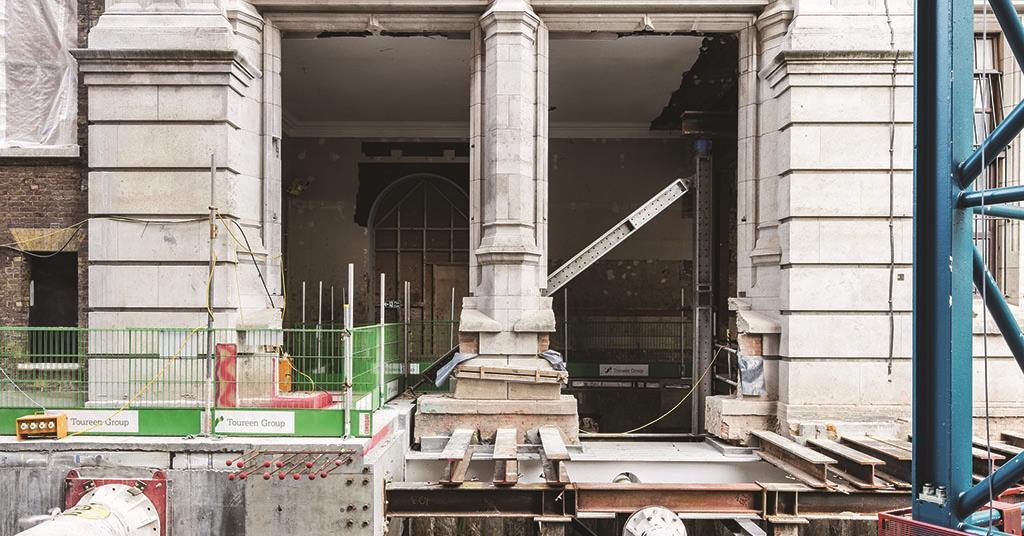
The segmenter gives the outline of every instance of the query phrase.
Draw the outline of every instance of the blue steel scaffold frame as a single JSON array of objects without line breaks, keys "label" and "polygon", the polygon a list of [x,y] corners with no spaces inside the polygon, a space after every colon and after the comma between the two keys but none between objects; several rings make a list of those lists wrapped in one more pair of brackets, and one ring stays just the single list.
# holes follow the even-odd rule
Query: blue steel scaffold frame
[{"label": "blue steel scaffold frame", "polygon": [[[972,239],[973,215],[979,213],[991,217],[1024,219],[1024,209],[1000,205],[1024,200],[1024,186],[974,190],[972,183],[1024,128],[1024,103],[1019,103],[993,130],[977,149],[973,147],[974,6],[971,0],[917,0],[915,11],[915,92],[913,374],[913,519],[950,528],[969,529],[983,516],[973,515],[977,510],[1024,477],[1024,453],[1011,458],[982,482],[972,486],[972,284],[984,292],[986,305],[1018,363],[1024,370],[1024,336]],[[1011,0],[988,0],[1016,62],[1024,67],[1024,28]]]}]

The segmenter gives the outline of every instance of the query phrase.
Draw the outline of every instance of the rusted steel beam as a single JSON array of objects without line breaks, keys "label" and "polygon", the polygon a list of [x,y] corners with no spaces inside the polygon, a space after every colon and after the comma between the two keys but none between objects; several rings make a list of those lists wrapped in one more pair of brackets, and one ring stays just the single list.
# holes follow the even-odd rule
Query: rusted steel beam
[{"label": "rusted steel beam", "polygon": [[767,431],[753,431],[752,435],[759,439],[760,447],[759,455],[766,461],[788,472],[806,484],[816,488],[829,488],[828,476],[829,466],[835,464],[836,460],[822,454],[775,433]]},{"label": "rusted steel beam", "polygon": [[882,460],[833,441],[821,439],[809,439],[808,443],[811,447],[836,460],[836,467],[832,467],[833,472],[837,473],[859,489],[874,489],[886,487],[875,479],[875,466],[885,464]]},{"label": "rusted steel beam", "polygon": [[513,459],[509,460],[500,459],[495,461],[495,469],[493,479],[494,484],[498,486],[514,486],[518,481],[518,461]]},{"label": "rusted steel beam", "polygon": [[633,483],[617,484],[575,483],[556,489],[543,484],[522,484],[503,488],[479,482],[467,482],[459,487],[445,487],[437,484],[419,483],[391,483],[386,488],[387,515],[391,517],[511,517],[574,516],[585,513],[628,514],[653,504],[660,505],[680,513],[701,514],[705,517],[726,519],[755,516],[764,519],[827,517],[846,513],[869,514],[906,507],[910,504],[910,494],[905,491],[855,491],[844,493],[813,488],[797,484],[655,484]]},{"label": "rusted steel beam", "polygon": [[1024,434],[1013,432],[1003,431],[1001,433],[1001,437],[1004,442],[1016,447],[1024,448]]},{"label": "rusted steel beam", "polygon": [[650,484],[638,483],[606,484],[576,483],[572,485],[576,492],[576,508],[577,512],[631,513],[650,505],[659,505],[678,513],[718,513],[730,518],[739,515],[761,515],[763,503],[763,488],[756,484]]},{"label": "rusted steel beam", "polygon": [[1006,457],[993,450],[990,456],[985,448],[974,447],[972,450],[972,467],[974,475],[987,476],[994,471],[996,467],[1002,464],[1006,459]]},{"label": "rusted steel beam", "polygon": [[575,500],[572,489],[556,489],[543,484],[521,484],[510,487],[499,487],[480,482],[466,482],[458,487],[448,487],[436,484],[409,482],[399,482],[386,485],[386,515],[390,517],[510,517],[565,516],[574,514]]},{"label": "rusted steel beam", "polygon": [[1008,443],[995,440],[988,442],[983,438],[975,437],[972,441],[974,447],[979,448],[984,450],[990,447],[992,451],[1007,457],[1012,457],[1024,451],[1022,448],[1012,445]]},{"label": "rusted steel beam", "polygon": [[442,457],[448,461],[446,475],[441,479],[442,484],[450,486],[457,486],[463,483],[472,459],[474,449],[472,443],[476,432],[471,429],[456,429],[452,434],[442,453]]},{"label": "rusted steel beam", "polygon": [[842,443],[885,462],[884,467],[878,467],[877,470],[893,477],[905,483],[911,481],[911,452],[897,446],[869,437],[842,437]]}]

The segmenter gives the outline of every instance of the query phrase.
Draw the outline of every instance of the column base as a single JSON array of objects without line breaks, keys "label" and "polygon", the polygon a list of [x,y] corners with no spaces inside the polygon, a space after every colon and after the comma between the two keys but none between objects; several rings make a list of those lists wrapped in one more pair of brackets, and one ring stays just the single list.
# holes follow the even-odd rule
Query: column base
[{"label": "column base", "polygon": [[447,394],[422,395],[418,400],[415,418],[414,441],[420,443],[423,438],[450,436],[455,428],[472,428],[479,432],[481,442],[493,442],[498,428],[515,428],[519,435],[519,442],[527,443],[527,432],[536,430],[543,426],[552,426],[558,429],[568,445],[579,445],[579,426],[576,399],[570,395],[562,395],[552,400],[475,400],[457,399]]}]

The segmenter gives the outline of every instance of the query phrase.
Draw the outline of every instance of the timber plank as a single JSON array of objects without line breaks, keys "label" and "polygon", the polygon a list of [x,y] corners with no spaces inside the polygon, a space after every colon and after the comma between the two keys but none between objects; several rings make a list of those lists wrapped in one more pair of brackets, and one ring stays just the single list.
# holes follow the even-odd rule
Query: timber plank
[{"label": "timber plank", "polygon": [[554,461],[561,461],[570,459],[566,446],[558,429],[554,427],[544,426],[539,429],[539,433],[542,447],[547,458]]},{"label": "timber plank", "polygon": [[498,460],[512,460],[517,458],[517,447],[518,431],[514,428],[499,428],[497,431],[494,446],[493,459]]}]

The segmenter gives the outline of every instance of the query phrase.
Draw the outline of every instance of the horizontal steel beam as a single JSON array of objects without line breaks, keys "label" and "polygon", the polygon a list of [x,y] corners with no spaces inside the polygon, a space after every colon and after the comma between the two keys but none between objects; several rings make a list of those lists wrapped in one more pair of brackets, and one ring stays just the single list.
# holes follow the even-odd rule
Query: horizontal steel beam
[{"label": "horizontal steel beam", "polygon": [[659,505],[681,514],[699,514],[704,518],[734,519],[738,517],[756,517],[765,518],[778,516],[825,517],[849,513],[869,515],[909,506],[910,494],[906,491],[829,491],[791,484],[660,484],[628,483],[618,484],[574,483],[562,488],[553,488],[543,484],[521,484],[511,487],[497,487],[488,483],[468,482],[457,488],[450,488],[430,483],[401,482],[388,485],[386,490],[387,508],[386,515],[390,517],[508,517],[575,516],[582,514],[620,514],[631,513],[651,505]]},{"label": "horizontal steel beam", "polygon": [[605,484],[578,483],[574,485],[576,493],[576,512],[631,513],[650,505],[662,506],[678,513],[720,514],[727,519],[739,515],[761,515],[764,508],[764,489],[758,484],[649,484],[639,483]]},{"label": "horizontal steel beam", "polygon": [[1020,201],[1024,200],[1024,186],[1011,186],[1007,187],[997,188],[965,192],[960,195],[959,203],[961,207],[978,207],[982,205],[993,205]]},{"label": "horizontal steel beam", "polygon": [[1001,205],[992,206],[992,205],[978,206],[974,209],[975,214],[984,214],[982,215],[998,218],[1007,218],[1011,219],[1024,220],[1024,208]]},{"label": "horizontal steel beam", "polygon": [[445,487],[437,484],[405,482],[389,484],[386,489],[387,510],[386,515],[390,517],[517,517],[562,516],[571,514],[575,501],[571,499],[572,489],[553,488],[543,484],[521,484],[510,487],[497,487],[488,483],[468,482],[458,487]]}]

